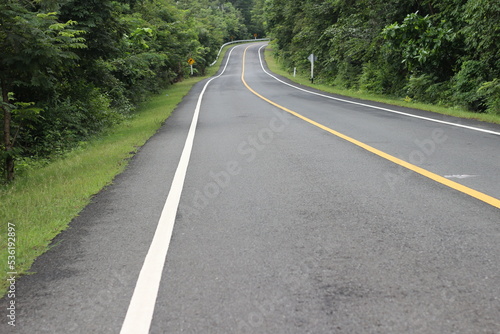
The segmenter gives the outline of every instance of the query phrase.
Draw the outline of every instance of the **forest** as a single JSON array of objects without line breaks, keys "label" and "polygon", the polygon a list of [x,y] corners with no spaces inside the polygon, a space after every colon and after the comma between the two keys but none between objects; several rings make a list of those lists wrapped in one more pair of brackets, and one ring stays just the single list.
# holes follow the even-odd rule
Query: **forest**
[{"label": "forest", "polygon": [[1,139],[0,144],[1,172],[8,181],[13,179],[16,166],[25,160],[44,159],[58,155],[132,115],[138,104],[154,93],[191,75],[187,59],[195,59],[194,75],[202,75],[209,64],[213,62],[221,45],[230,40],[253,38],[253,34],[263,34],[263,29],[251,24],[251,1],[184,0],[0,0],[0,41]]},{"label": "forest", "polygon": [[307,57],[313,52],[319,60],[314,64],[318,79],[335,86],[400,97],[404,99],[453,107],[461,107],[474,112],[500,114],[500,2],[487,0],[307,0],[300,1],[281,0],[260,0],[265,6],[267,29],[277,45],[277,55],[288,68],[306,69],[310,66]]},{"label": "forest", "polygon": [[319,58],[315,65],[317,79],[330,85],[399,97],[409,101],[418,101],[453,107],[458,106],[474,112],[500,114],[500,1],[483,0],[197,0],[0,0],[0,75],[1,109],[0,171],[8,181],[14,179],[15,166],[34,159],[48,159],[64,152],[115,124],[132,117],[137,106],[149,96],[191,75],[187,59],[195,59],[194,75],[203,75],[223,43],[233,40],[270,36],[276,58],[288,69],[296,67],[305,71],[309,66],[308,55],[313,53]]}]

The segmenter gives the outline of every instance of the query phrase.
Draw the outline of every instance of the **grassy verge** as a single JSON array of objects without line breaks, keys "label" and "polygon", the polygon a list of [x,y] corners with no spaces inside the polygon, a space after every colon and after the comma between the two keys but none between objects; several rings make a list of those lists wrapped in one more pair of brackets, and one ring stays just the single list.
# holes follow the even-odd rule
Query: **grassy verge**
[{"label": "grassy verge", "polygon": [[[66,229],[73,218],[89,203],[92,196],[111,183],[115,176],[124,170],[128,160],[159,128],[194,84],[206,77],[195,77],[176,84],[144,103],[134,117],[114,127],[101,136],[68,153],[63,157],[41,167],[33,166],[7,186],[0,187],[0,254],[2,274],[0,284],[0,297],[8,291],[8,272],[17,272],[16,277],[27,274],[34,260],[48,249],[50,243],[57,234]],[[218,69],[223,58],[223,53],[217,64],[209,69],[207,76],[213,75]],[[8,260],[16,262],[10,268]],[[15,242],[9,236],[15,237]]]},{"label": "grassy verge", "polygon": [[297,73],[297,77],[293,77],[293,74],[283,69],[281,65],[275,58],[271,49],[267,48],[265,52],[265,57],[267,64],[271,71],[302,85],[312,87],[327,92],[360,99],[365,100],[380,102],[388,104],[430,111],[441,114],[493,123],[500,124],[500,115],[496,115],[483,113],[476,113],[470,112],[458,107],[454,108],[415,102],[383,95],[374,94],[361,91],[342,89],[318,82],[312,85],[310,81],[310,73]]}]

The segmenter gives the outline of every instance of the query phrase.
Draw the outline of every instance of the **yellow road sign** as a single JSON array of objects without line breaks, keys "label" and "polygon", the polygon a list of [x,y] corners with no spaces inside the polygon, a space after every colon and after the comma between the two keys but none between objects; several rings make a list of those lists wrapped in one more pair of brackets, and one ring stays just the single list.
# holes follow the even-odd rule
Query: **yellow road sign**
[{"label": "yellow road sign", "polygon": [[192,65],[196,62],[195,61],[193,58],[189,58],[187,62],[188,62],[189,65]]}]

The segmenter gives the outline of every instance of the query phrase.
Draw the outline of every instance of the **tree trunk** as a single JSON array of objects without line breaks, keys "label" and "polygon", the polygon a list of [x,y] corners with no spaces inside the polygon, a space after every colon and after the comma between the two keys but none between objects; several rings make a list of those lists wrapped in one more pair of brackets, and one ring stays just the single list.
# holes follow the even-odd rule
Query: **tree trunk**
[{"label": "tree trunk", "polygon": [[3,129],[4,139],[3,137],[5,148],[5,175],[7,181],[12,181],[14,178],[14,160],[11,152],[13,148],[11,138],[11,119],[12,115],[9,107],[8,90],[5,80],[1,80],[2,102],[3,102],[2,106],[4,119]]},{"label": "tree trunk", "polygon": [[431,3],[429,3],[428,6],[429,6],[430,14],[432,15],[436,14],[435,13],[434,9]]}]

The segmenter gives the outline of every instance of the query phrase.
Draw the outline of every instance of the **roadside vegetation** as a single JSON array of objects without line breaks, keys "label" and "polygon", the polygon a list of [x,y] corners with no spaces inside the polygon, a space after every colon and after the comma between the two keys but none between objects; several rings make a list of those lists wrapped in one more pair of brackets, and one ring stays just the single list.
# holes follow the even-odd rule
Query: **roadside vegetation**
[{"label": "roadside vegetation", "polygon": [[[195,83],[214,74],[219,67],[224,53],[214,67],[207,66],[215,60],[221,44],[233,38],[251,38],[241,13],[229,2],[223,8],[210,1],[173,2],[160,0],[146,1],[110,1],[92,2],[76,1],[8,1],[0,3],[0,55],[1,113],[0,172],[4,177],[0,181],[0,253],[2,273],[0,283],[0,296],[5,293],[8,283],[6,275],[14,269],[18,276],[27,274],[34,260],[48,249],[51,242],[90,201],[93,195],[109,184],[126,167],[128,160],[157,130]],[[194,58],[194,77],[190,77],[189,58]],[[14,258],[13,268],[8,262]]]},{"label": "roadside vegetation", "polygon": [[308,57],[312,52],[318,59],[315,64],[316,82],[342,90],[390,96],[407,102],[412,107],[418,106],[409,103],[423,103],[476,113],[480,119],[489,120],[484,114],[500,115],[500,48],[498,42],[500,35],[500,2],[485,0],[419,0],[411,1],[389,0],[358,0],[354,1],[334,0],[306,0],[302,1],[284,0],[259,0],[265,8],[267,30],[274,43],[274,57],[290,73],[295,66],[302,73],[307,73],[310,67]]},{"label": "roadside vegetation", "polygon": [[[15,181],[0,187],[0,220],[3,224],[0,228],[0,257],[7,260],[7,223],[14,224],[16,237],[15,248],[15,269],[19,276],[27,274],[34,260],[48,249],[53,238],[66,228],[70,222],[91,201],[91,197],[111,183],[115,176],[125,169],[129,160],[135,153],[160,127],[194,84],[207,77],[213,75],[220,66],[224,53],[222,53],[217,64],[207,71],[207,76],[190,78],[174,85],[149,98],[147,102],[141,104],[132,117],[108,129],[99,135],[47,163],[43,160],[37,163],[33,162],[22,169],[17,176]],[[3,275],[0,284],[0,296],[5,293],[7,286],[5,274],[11,271],[6,260],[1,265]]]},{"label": "roadside vegetation", "polygon": [[191,70],[187,60],[194,59],[193,75],[205,75],[208,67],[215,59],[220,46],[231,40],[252,38],[256,33],[262,34],[262,29],[250,23],[252,15],[248,1],[236,0],[106,0],[98,1],[76,0],[3,0],[0,4],[0,122],[2,126],[0,130],[0,172],[9,183],[24,165],[54,158],[114,125],[122,122],[134,115],[137,106],[151,95],[191,76]]},{"label": "roadside vegetation", "polygon": [[[15,268],[18,274],[26,274],[35,258],[47,250],[52,239],[63,230],[100,189],[111,183],[114,177],[124,169],[128,159],[158,128],[194,83],[213,73],[219,66],[209,67],[223,42],[267,36],[272,38],[272,55],[267,50],[267,61],[273,71],[289,77],[294,68],[298,69],[297,83],[309,84],[309,54],[314,53],[318,58],[315,67],[316,78],[314,87],[339,94],[493,122],[500,123],[500,49],[498,45],[500,14],[500,2],[485,0],[404,1],[396,0],[114,0],[1,0],[0,6],[0,255],[4,274],[11,271],[7,264],[9,223],[15,225]],[[6,287],[7,280],[1,279],[0,292]],[[192,77],[189,59],[194,60]]]},{"label": "roadside vegetation", "polygon": [[490,113],[479,113],[470,111],[465,108],[457,106],[451,107],[440,105],[420,102],[410,99],[397,97],[392,95],[378,94],[372,92],[351,88],[343,88],[329,84],[322,79],[315,80],[314,83],[311,83],[310,76],[310,69],[306,70],[297,70],[295,77],[292,70],[288,69],[284,63],[278,60],[271,45],[265,51],[265,59],[268,66],[271,71],[304,86],[307,86],[327,92],[344,96],[351,97],[363,100],[379,102],[399,106],[429,111],[441,114],[468,119],[472,119],[490,123],[500,124],[500,114]]}]

